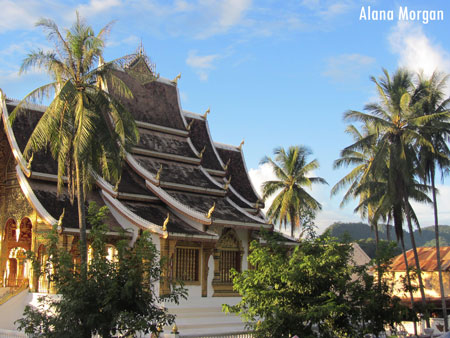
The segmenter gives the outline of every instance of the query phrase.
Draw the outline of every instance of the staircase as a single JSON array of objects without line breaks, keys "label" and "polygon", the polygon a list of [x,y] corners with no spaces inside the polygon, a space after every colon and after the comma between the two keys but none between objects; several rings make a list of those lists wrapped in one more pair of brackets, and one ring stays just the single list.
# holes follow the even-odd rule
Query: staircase
[{"label": "staircase", "polygon": [[[219,298],[212,298],[204,299],[200,302],[197,301],[185,302],[176,307],[169,306],[169,312],[176,315],[176,324],[181,337],[190,336],[190,337],[236,333],[245,331],[245,325],[242,321],[239,316],[232,314],[225,314],[222,310],[222,303],[233,305],[241,298],[231,297],[227,298],[221,297]],[[164,329],[166,333],[172,330],[168,327]]]}]

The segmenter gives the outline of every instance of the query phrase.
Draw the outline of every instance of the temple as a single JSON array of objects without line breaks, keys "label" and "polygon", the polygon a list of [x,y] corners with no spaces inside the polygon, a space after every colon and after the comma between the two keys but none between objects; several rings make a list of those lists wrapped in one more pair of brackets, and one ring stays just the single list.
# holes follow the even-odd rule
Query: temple
[{"label": "temple", "polygon": [[[132,243],[142,230],[149,230],[158,249],[170,262],[166,277],[183,280],[189,291],[189,300],[170,310],[178,315],[177,324],[181,333],[216,333],[224,330],[230,332],[242,330],[243,326],[238,317],[226,317],[221,311],[221,303],[233,304],[240,298],[233,292],[229,272],[232,267],[240,271],[248,268],[246,259],[250,242],[260,228],[272,229],[261,211],[264,205],[250,182],[241,147],[213,142],[208,125],[207,112],[202,115],[182,110],[176,80],[171,81],[159,77],[144,53],[139,53],[118,71],[117,75],[132,90],[133,98],[121,100],[134,117],[140,132],[140,141],[127,155],[120,182],[115,187],[100,177],[96,177],[96,184],[87,197],[86,204],[92,201],[109,207],[108,232],[111,253],[115,251],[114,244],[124,230]],[[32,250],[43,262],[46,258],[46,235],[57,223],[61,244],[72,254],[74,261],[79,259],[78,241],[79,235],[76,203],[72,204],[67,193],[57,194],[57,166],[50,154],[45,152],[33,154],[31,161],[26,161],[22,153],[32,130],[47,107],[28,104],[24,114],[19,114],[12,126],[8,122],[9,115],[19,101],[7,98],[2,92],[2,126],[0,132],[0,223],[2,227],[1,240],[0,275],[3,287],[16,287],[27,284],[32,292],[52,292],[46,277],[34,278],[30,264],[25,259],[25,251]],[[167,282],[158,286],[160,294],[168,291]],[[115,95],[113,89],[104,84],[104,89]]]}]

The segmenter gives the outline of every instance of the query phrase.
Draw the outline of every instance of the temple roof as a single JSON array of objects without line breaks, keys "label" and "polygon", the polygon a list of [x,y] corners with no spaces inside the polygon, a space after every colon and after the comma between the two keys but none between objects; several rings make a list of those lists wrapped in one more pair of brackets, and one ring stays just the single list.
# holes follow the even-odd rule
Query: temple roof
[{"label": "temple roof", "polygon": [[[435,247],[418,247],[417,249],[420,265],[421,271],[438,271],[436,249]],[[440,254],[442,269],[444,271],[450,271],[450,249],[449,245],[444,247],[440,247]],[[390,271],[406,271],[406,267],[402,253],[394,258],[390,267]],[[416,268],[415,262],[414,253],[412,249],[406,252],[406,254],[409,268]]]},{"label": "temple roof", "polygon": [[[114,187],[96,174],[98,184],[88,196],[88,201],[93,200],[109,206],[112,212],[111,231],[124,226],[124,222],[143,229],[147,228],[162,236],[167,232],[169,236],[183,236],[214,239],[214,235],[205,231],[204,225],[212,224],[257,229],[261,226],[270,227],[260,210],[259,198],[251,185],[240,147],[217,145],[211,137],[206,117],[182,111],[176,83],[157,76],[142,55],[138,56],[124,68],[116,70],[116,74],[131,90],[133,98],[121,99],[114,91],[111,85],[107,86],[110,93],[122,102],[133,115],[140,132],[140,142],[127,154],[119,184]],[[53,224],[65,208],[64,227],[77,229],[77,213],[66,194],[56,195],[56,181],[57,167],[49,152],[41,152],[33,155],[33,161],[29,164],[23,157],[22,152],[33,129],[46,108],[27,104],[25,113],[18,115],[12,127],[7,124],[8,115],[19,102],[3,98],[3,124],[17,163],[18,176],[30,190],[32,197],[30,203],[44,215],[43,219]],[[167,229],[162,226],[169,213]]]}]

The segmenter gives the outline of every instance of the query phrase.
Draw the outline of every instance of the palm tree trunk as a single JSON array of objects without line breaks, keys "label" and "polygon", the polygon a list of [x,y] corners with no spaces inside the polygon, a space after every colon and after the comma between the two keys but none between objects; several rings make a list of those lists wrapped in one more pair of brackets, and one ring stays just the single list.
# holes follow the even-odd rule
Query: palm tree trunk
[{"label": "palm tree trunk", "polygon": [[386,237],[388,242],[392,241],[391,240],[390,231],[390,220],[389,217],[386,225]]},{"label": "palm tree trunk", "polygon": [[[406,252],[403,235],[400,240],[402,248],[402,251],[406,269],[406,274],[407,280],[410,296],[411,308],[414,313],[414,298],[412,288],[408,262],[406,254]],[[414,317],[414,333],[416,337],[417,335],[417,330],[416,321]]]},{"label": "palm tree trunk", "polygon": [[439,275],[440,291],[441,297],[441,301],[444,323],[444,332],[448,332],[448,323],[447,314],[446,301],[444,287],[443,282],[442,269],[440,253],[439,233],[438,218],[438,213],[436,195],[435,181],[434,172],[431,174],[432,192],[434,213],[435,229],[435,238],[436,244],[435,242],[436,249],[437,263]]},{"label": "palm tree trunk", "polygon": [[85,213],[84,200],[84,189],[83,182],[81,182],[80,169],[79,164],[79,160],[77,159],[75,160],[76,172],[77,198],[79,228],[80,232],[80,243],[79,247],[80,249],[81,267],[81,271],[83,278],[86,277],[87,267],[87,250],[86,227]]},{"label": "palm tree trunk", "polygon": [[409,230],[414,257],[418,276],[420,295],[421,293],[421,300],[423,307],[426,311],[425,316],[427,328],[429,328],[430,324],[428,310],[426,310],[426,300],[424,291],[424,287],[421,272],[420,263],[417,251],[417,248],[413,231],[411,217],[410,209],[408,201],[406,199],[405,204],[405,210],[408,228]]},{"label": "palm tree trunk", "polygon": [[378,224],[375,222],[371,221],[372,228],[374,229],[375,235],[375,239],[376,249],[375,256],[377,268],[377,275],[378,273],[377,279],[378,287],[381,288],[381,269],[380,265],[379,248],[379,239]]}]

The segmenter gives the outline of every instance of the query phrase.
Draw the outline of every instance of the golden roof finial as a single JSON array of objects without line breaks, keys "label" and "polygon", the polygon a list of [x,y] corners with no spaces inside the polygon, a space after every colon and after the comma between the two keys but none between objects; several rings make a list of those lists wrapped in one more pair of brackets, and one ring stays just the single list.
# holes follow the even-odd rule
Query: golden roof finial
[{"label": "golden roof finial", "polygon": [[192,126],[194,122],[194,119],[192,119],[190,123],[189,123],[186,128],[189,132],[190,131]]},{"label": "golden roof finial", "polygon": [[178,330],[178,328],[176,324],[174,324],[172,328],[172,332],[171,333],[175,334],[179,333]]},{"label": "golden roof finial", "polygon": [[206,149],[206,145],[205,145],[198,155],[198,156],[201,160],[203,156]]},{"label": "golden roof finial", "polygon": [[206,216],[209,220],[210,219],[212,215],[213,211],[214,212],[216,204],[215,203],[214,201],[213,205],[209,210]]},{"label": "golden roof finial", "polygon": [[143,56],[145,53],[143,45],[142,38],[141,39],[138,49],[138,55]]},{"label": "golden roof finial", "polygon": [[28,168],[26,169],[31,169],[32,162],[34,158],[34,154],[33,152],[26,166]]},{"label": "golden roof finial", "polygon": [[210,107],[208,107],[208,108],[205,112],[203,116],[202,115],[203,119],[205,119],[206,121],[207,117],[207,116],[210,112]]},{"label": "golden roof finial", "polygon": [[231,158],[229,158],[227,162],[224,166],[225,171],[227,171],[231,162]]},{"label": "golden roof finial", "polygon": [[160,181],[160,177],[163,169],[163,165],[161,164],[160,163],[160,167],[157,172],[155,178],[158,182]]},{"label": "golden roof finial", "polygon": [[245,139],[243,139],[238,147],[239,150],[241,151],[244,144],[245,143]]},{"label": "golden roof finial", "polygon": [[181,71],[171,82],[175,84],[176,86],[178,81],[181,77]]},{"label": "golden roof finial", "polygon": [[170,215],[168,211],[167,216],[163,224],[163,231],[167,231],[167,224],[168,224],[170,219]]}]

